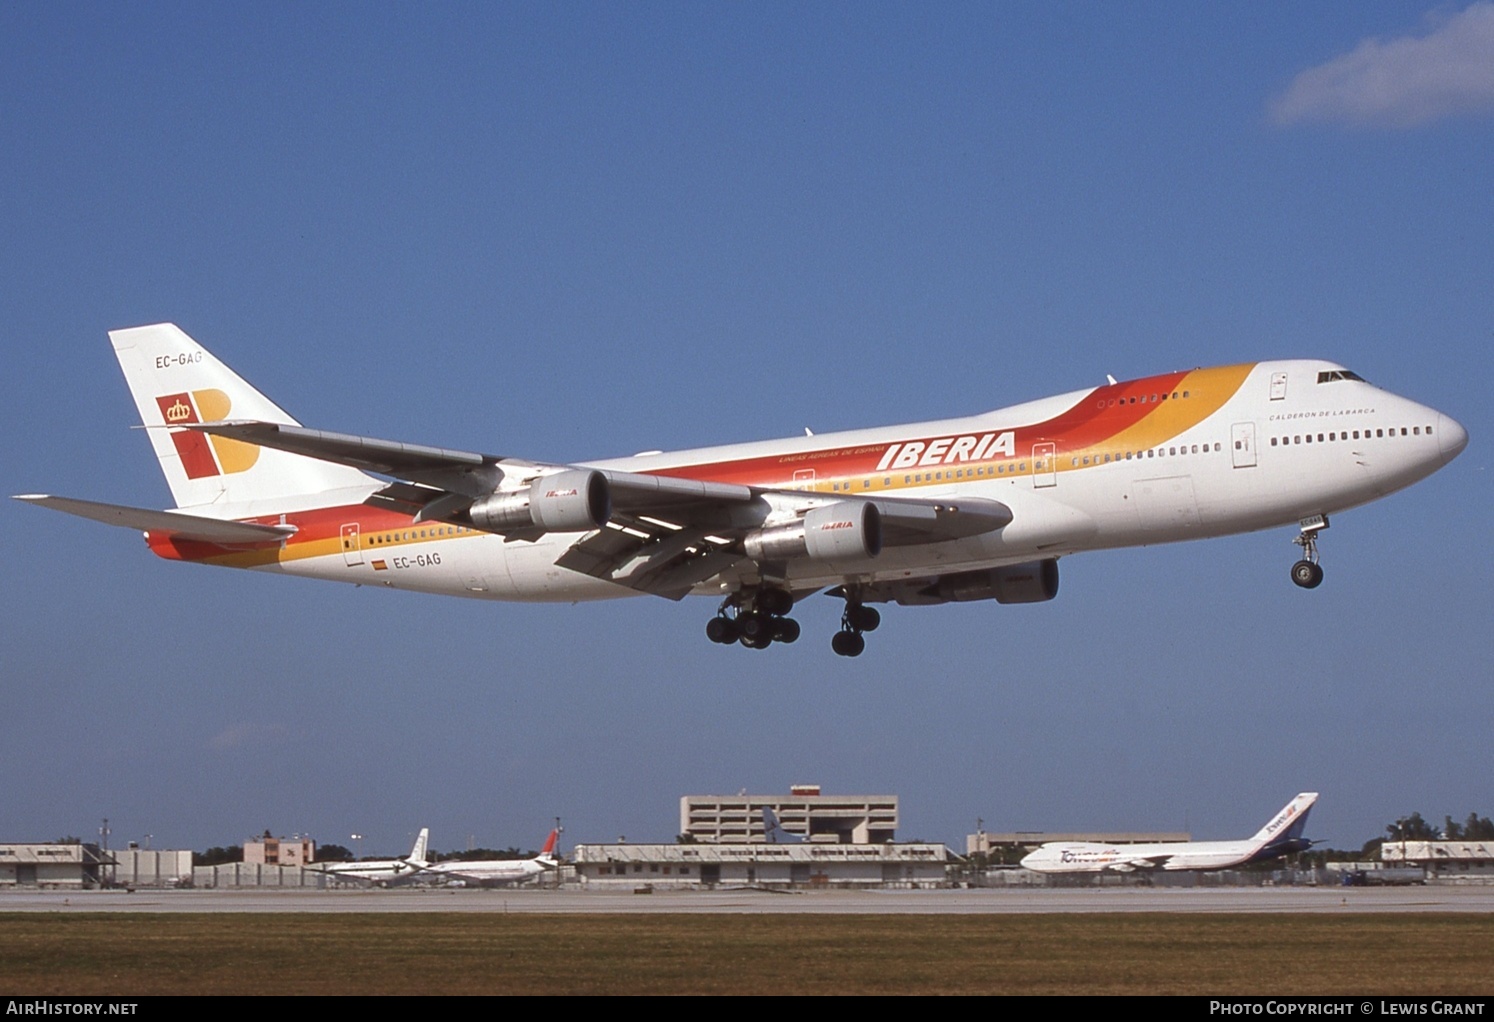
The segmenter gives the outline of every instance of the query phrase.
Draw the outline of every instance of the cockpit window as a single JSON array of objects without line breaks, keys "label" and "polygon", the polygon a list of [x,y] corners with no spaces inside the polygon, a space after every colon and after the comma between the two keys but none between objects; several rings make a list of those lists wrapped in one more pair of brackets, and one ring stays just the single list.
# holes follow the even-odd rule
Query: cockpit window
[{"label": "cockpit window", "polygon": [[1344,370],[1333,370],[1331,371],[1322,371],[1318,374],[1317,383],[1321,384],[1341,380],[1349,380],[1365,382],[1362,377],[1352,371]]}]

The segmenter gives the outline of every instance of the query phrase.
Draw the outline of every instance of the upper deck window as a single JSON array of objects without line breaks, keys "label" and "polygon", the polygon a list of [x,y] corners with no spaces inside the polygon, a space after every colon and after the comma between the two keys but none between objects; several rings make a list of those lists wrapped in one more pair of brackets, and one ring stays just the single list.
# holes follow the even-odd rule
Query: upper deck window
[{"label": "upper deck window", "polygon": [[1351,371],[1345,370],[1321,371],[1317,377],[1317,383],[1321,384],[1341,380],[1351,380],[1361,382],[1365,382],[1362,377]]}]

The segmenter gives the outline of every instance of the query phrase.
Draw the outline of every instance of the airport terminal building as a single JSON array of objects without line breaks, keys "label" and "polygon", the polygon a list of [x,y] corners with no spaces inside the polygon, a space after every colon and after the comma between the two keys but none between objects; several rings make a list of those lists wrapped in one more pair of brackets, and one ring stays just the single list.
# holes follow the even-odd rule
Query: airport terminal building
[{"label": "airport terminal building", "polygon": [[1494,883],[1494,841],[1397,841],[1387,842],[1381,846],[1381,860],[1387,866],[1411,867],[1424,869],[1427,882],[1462,883]]},{"label": "airport terminal building", "polygon": [[574,862],[577,878],[585,886],[599,888],[762,886],[821,888],[877,887],[924,888],[948,886],[949,850],[937,843],[836,844],[828,843],[769,844],[736,842],[717,844],[595,844],[576,846]]},{"label": "airport terminal building", "polygon": [[43,843],[0,843],[0,888],[17,887],[67,888],[80,890],[102,886],[107,880],[107,868],[112,861],[110,855],[97,844],[73,842],[47,842]]},{"label": "airport terminal building", "polygon": [[765,842],[763,808],[773,809],[785,831],[817,843],[876,844],[893,841],[898,823],[899,802],[896,795],[824,796],[819,785],[793,785],[788,795],[689,795],[681,798],[679,833],[690,840],[716,844]]},{"label": "airport terminal building", "polygon": [[[825,795],[818,785],[793,785],[788,795],[693,795],[681,797],[679,839],[673,844],[584,844],[576,847],[574,861],[577,880],[587,887],[643,889],[736,886],[819,888],[854,887],[947,887],[951,853],[941,843],[895,843],[899,800],[893,795]],[[766,833],[764,809],[777,815],[781,834]]]}]

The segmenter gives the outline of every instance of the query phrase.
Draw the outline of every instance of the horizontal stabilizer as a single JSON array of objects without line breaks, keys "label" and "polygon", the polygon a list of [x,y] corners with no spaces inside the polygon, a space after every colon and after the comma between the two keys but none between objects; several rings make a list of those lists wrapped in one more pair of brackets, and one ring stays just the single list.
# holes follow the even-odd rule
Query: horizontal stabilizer
[{"label": "horizontal stabilizer", "polygon": [[15,499],[116,526],[154,533],[167,533],[177,538],[229,545],[246,545],[278,543],[298,531],[294,526],[258,525],[163,511],[144,509],[49,495],[17,495]]}]

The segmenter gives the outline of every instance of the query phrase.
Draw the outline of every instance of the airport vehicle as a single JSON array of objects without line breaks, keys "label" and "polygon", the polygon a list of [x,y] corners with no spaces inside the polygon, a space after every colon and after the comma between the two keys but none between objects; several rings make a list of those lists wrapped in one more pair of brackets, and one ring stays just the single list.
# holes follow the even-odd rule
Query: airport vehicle
[{"label": "airport vehicle", "polygon": [[1310,809],[1319,796],[1317,792],[1299,793],[1250,839],[1233,841],[1112,844],[1093,842],[1057,842],[1045,843],[1022,859],[1020,865],[1033,871],[1049,873],[1131,872],[1141,870],[1220,870],[1248,863],[1276,858],[1309,849],[1313,843],[1302,836]]},{"label": "airport vehicle", "polygon": [[552,828],[539,855],[527,859],[448,861],[422,866],[422,880],[427,882],[472,884],[483,886],[521,883],[556,868],[557,862],[554,856],[559,830]]},{"label": "airport vehicle", "polygon": [[1007,605],[1048,601],[1057,595],[1059,558],[1083,551],[1210,537],[1296,524],[1302,555],[1290,568],[1296,585],[1313,589],[1323,580],[1317,545],[1331,515],[1399,490],[1439,469],[1467,446],[1465,429],[1445,414],[1378,388],[1336,363],[1312,360],[1273,361],[1176,372],[1105,385],[963,418],[571,464],[553,464],[306,429],[171,323],[113,331],[110,338],[177,506],[164,512],[34,493],[17,499],[144,532],[149,548],[163,558],[494,600],[571,602],[637,595],[712,595],[722,602],[705,630],[712,641],[760,649],[797,640],[801,626],[788,615],[795,603],[822,589],[845,602],[834,652],[858,656],[881,617],[874,604],[928,605],[990,599]]},{"label": "airport vehicle", "polygon": [[364,882],[383,887],[394,881],[408,881],[428,865],[427,853],[429,830],[422,827],[408,856],[399,859],[373,860],[307,865],[306,869],[322,873],[336,879]]}]

